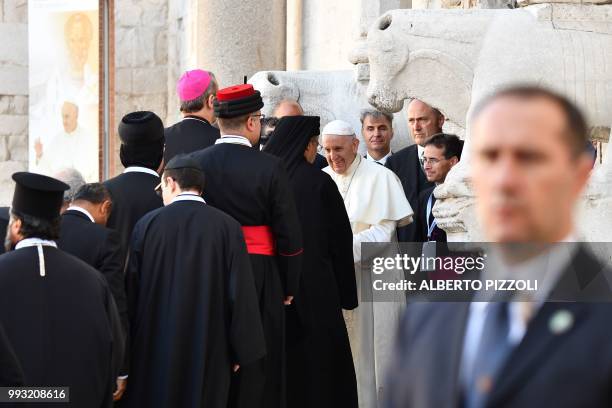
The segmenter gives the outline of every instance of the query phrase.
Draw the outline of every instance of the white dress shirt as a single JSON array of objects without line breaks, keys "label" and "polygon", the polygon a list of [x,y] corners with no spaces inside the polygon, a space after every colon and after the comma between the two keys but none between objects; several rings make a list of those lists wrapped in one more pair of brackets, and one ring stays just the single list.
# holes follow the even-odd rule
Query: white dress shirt
[{"label": "white dress shirt", "polygon": [[366,155],[366,159],[370,161],[375,162],[380,164],[385,165],[387,160],[392,154],[392,153],[390,150],[389,153],[385,155],[385,156],[378,160],[374,159],[369,153],[369,151]]}]

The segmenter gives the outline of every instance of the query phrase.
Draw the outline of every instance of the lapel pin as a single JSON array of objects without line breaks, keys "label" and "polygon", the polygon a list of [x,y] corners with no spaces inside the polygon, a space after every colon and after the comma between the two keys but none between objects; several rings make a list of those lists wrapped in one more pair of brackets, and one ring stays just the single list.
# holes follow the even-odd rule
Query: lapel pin
[{"label": "lapel pin", "polygon": [[556,335],[559,335],[569,330],[572,326],[574,322],[574,318],[572,314],[567,310],[557,310],[552,316],[549,321],[549,328],[552,333]]}]

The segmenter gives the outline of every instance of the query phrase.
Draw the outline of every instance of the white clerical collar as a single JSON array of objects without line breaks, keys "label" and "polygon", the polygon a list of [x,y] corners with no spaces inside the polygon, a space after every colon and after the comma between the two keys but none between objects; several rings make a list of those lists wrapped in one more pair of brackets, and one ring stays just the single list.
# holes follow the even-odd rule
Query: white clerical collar
[{"label": "white clerical collar", "polygon": [[216,140],[215,144],[222,144],[226,143],[231,144],[239,144],[244,145],[249,147],[253,147],[251,143],[246,137],[238,135],[223,135],[218,139]]},{"label": "white clerical collar", "polygon": [[52,247],[57,248],[57,244],[53,241],[49,240],[45,240],[38,238],[28,238],[22,240],[16,244],[15,249],[16,251],[22,248],[33,247],[37,247],[37,251],[39,260],[39,273],[42,278],[46,275],[46,269],[43,249],[41,248],[44,246],[48,246]]},{"label": "white clerical collar", "polygon": [[15,249],[16,250],[23,248],[41,245],[44,246],[49,246],[57,248],[57,243],[56,245],[55,241],[50,240],[46,240],[38,238],[27,238],[20,241],[16,244]]},{"label": "white clerical collar", "polygon": [[206,119],[194,116],[195,115],[189,115],[191,116],[187,116],[183,117],[183,120],[195,120],[203,123],[210,124]]},{"label": "white clerical collar", "polygon": [[381,158],[377,160],[372,157],[369,153],[369,152],[367,153],[366,158],[367,160],[385,165],[387,160],[392,154],[392,153],[390,150],[389,153]]},{"label": "white clerical collar", "polygon": [[159,178],[159,174],[155,171],[151,169],[143,167],[137,166],[131,166],[127,168],[122,172],[124,173],[139,172],[149,174]]},{"label": "white clerical collar", "polygon": [[73,206],[68,207],[66,211],[68,211],[72,210],[80,212],[84,214],[89,218],[92,223],[95,223],[95,221],[93,217],[90,212],[85,209],[81,207],[72,205]]},{"label": "white clerical collar", "polygon": [[200,202],[206,204],[205,200],[199,195],[198,195],[194,193],[190,193],[186,192],[187,193],[182,193],[173,198],[171,202],[171,204],[175,202],[184,201],[193,201]]}]

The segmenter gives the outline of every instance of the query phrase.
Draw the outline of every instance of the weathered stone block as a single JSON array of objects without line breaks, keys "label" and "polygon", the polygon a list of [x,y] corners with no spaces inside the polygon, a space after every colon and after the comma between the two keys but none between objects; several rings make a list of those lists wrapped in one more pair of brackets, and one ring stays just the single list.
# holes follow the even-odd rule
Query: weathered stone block
[{"label": "weathered stone block", "polygon": [[11,102],[12,97],[7,95],[0,95],[0,114],[5,114],[9,113]]},{"label": "weathered stone block", "polygon": [[157,5],[153,4],[144,7],[141,17],[141,25],[149,27],[166,27],[168,22],[168,10],[167,3],[165,2],[162,4]]},{"label": "weathered stone block", "polygon": [[133,68],[116,68],[115,73],[115,88],[116,92],[127,93],[131,93],[132,89],[132,76]]},{"label": "weathered stone block", "polygon": [[28,37],[27,24],[9,23],[7,24],[0,24],[0,53],[0,64],[4,64],[24,66],[28,66]]},{"label": "weathered stone block", "polygon": [[143,26],[135,28],[135,40],[136,44],[133,55],[134,57],[133,66],[140,67],[152,66],[155,65],[155,43],[156,35],[160,30]]},{"label": "weathered stone block", "polygon": [[163,65],[168,63],[168,34],[167,30],[161,30],[157,35],[155,43],[155,52],[154,56],[155,60],[155,64],[159,65]]},{"label": "weathered stone block", "polygon": [[0,135],[19,135],[27,133],[27,117],[22,115],[0,115]]},{"label": "weathered stone block", "polygon": [[134,53],[137,51],[136,46],[136,33],[134,28],[117,28],[115,35],[115,58],[116,68],[128,67],[132,67],[134,63]]},{"label": "weathered stone block", "polygon": [[143,95],[165,93],[167,92],[167,66],[157,66],[159,67],[145,68],[134,68],[133,75],[132,90],[134,94]]},{"label": "weathered stone block", "polygon": [[11,178],[12,174],[19,171],[23,171],[27,170],[27,162],[23,161],[0,161],[0,205],[7,206],[11,204],[13,193],[14,187],[14,183]]},{"label": "weathered stone block", "polygon": [[7,137],[6,141],[7,145],[7,149],[11,160],[24,161],[28,161],[28,140],[27,133],[22,133],[24,134],[12,135]]},{"label": "weathered stone block", "polygon": [[12,113],[18,115],[27,115],[29,110],[28,101],[28,96],[21,95],[17,95],[12,97],[10,107],[8,113]]},{"label": "weathered stone block", "polygon": [[0,95],[28,95],[28,68],[21,66],[10,66],[6,65],[4,66],[0,66]]},{"label": "weathered stone block", "polygon": [[27,23],[28,19],[28,13],[27,0],[4,0],[3,8],[4,12],[3,20],[6,22],[23,23]]},{"label": "weathered stone block", "polygon": [[140,5],[135,4],[131,1],[118,1],[115,6],[115,21],[117,27],[132,27],[137,26],[140,24],[143,11]]}]

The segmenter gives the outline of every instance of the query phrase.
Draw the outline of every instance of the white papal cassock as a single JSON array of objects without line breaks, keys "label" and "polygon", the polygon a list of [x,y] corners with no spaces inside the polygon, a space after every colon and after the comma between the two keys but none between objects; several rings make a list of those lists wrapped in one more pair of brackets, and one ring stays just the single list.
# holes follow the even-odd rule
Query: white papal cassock
[{"label": "white papal cassock", "polygon": [[[349,217],[353,234],[353,247],[359,299],[359,307],[352,311],[344,311],[357,375],[359,402],[360,408],[375,408],[381,406],[384,377],[395,337],[395,331],[405,305],[405,293],[398,293],[392,302],[363,301],[363,290],[370,290],[373,276],[369,273],[361,273],[361,242],[396,242],[395,230],[397,226],[402,226],[412,222],[413,211],[405,196],[400,180],[393,172],[378,164],[364,159],[357,155],[345,174],[337,174],[329,166],[324,169],[336,183],[341,194]],[[404,278],[402,270],[385,271],[385,282],[400,281]]]}]

